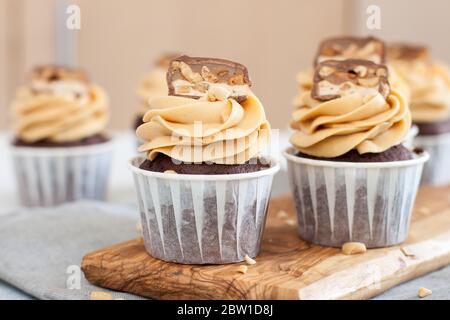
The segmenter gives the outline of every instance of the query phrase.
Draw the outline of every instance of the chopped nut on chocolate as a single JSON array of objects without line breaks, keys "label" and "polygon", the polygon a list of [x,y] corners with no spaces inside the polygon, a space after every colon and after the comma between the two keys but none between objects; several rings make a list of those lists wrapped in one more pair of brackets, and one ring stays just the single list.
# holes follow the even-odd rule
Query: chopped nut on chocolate
[{"label": "chopped nut on chocolate", "polygon": [[224,100],[232,98],[240,102],[244,101],[250,93],[251,80],[249,80],[247,68],[240,64],[231,61],[220,59],[181,56],[171,61],[167,75],[167,80],[169,91],[169,95],[181,96],[198,99],[205,98],[211,101]]},{"label": "chopped nut on chocolate", "polygon": [[336,60],[357,59],[368,60],[378,64],[384,63],[385,59],[385,45],[383,41],[374,37],[367,37],[363,38],[359,37],[337,37],[325,40],[320,45],[314,61],[314,65],[327,60]]},{"label": "chopped nut on chocolate", "polygon": [[432,291],[429,289],[422,287],[421,286],[418,290],[418,297],[423,298],[432,294]]},{"label": "chopped nut on chocolate", "polygon": [[404,44],[396,43],[398,44],[392,44],[388,46],[388,59],[397,60],[410,60],[421,59],[425,60],[429,58],[429,51],[427,47],[418,45]]},{"label": "chopped nut on chocolate", "polygon": [[88,77],[85,72],[80,69],[66,67],[60,66],[49,65],[45,66],[39,66],[33,69],[31,76],[31,80],[39,80],[49,82],[57,81],[62,80],[74,80],[86,83],[90,82],[89,81]]},{"label": "chopped nut on chocolate", "polygon": [[390,92],[390,87],[388,81],[388,71],[386,66],[376,64],[370,61],[354,59],[348,60],[338,61],[332,60],[324,61],[318,64],[314,75],[312,92],[311,93],[312,98],[321,101],[326,101],[342,97],[351,94],[359,93],[364,96],[374,95],[379,93],[386,99]]},{"label": "chopped nut on chocolate", "polygon": [[252,265],[256,264],[256,261],[248,256],[249,255],[245,255],[244,259],[245,261],[248,265]]},{"label": "chopped nut on chocolate", "polygon": [[342,247],[342,253],[346,255],[360,254],[366,252],[366,247],[364,243],[356,242],[347,242],[349,243],[345,243]]}]

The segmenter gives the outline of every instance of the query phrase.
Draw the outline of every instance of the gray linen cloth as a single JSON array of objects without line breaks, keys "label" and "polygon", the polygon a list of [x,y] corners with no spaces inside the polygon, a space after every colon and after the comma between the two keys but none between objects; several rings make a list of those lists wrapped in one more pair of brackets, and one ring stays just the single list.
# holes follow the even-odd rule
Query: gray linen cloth
[{"label": "gray linen cloth", "polygon": [[[22,290],[32,296],[41,299],[90,299],[90,294],[95,291],[112,292],[113,298],[126,299],[138,299],[135,295],[116,292],[90,285],[85,279],[79,268],[83,256],[87,253],[103,247],[134,238],[138,236],[136,225],[139,218],[137,208],[133,207],[120,206],[97,202],[79,202],[48,209],[19,210],[0,217],[0,279],[9,284]],[[20,299],[24,297],[19,294],[15,296],[9,291],[9,297]]]},{"label": "gray linen cloth", "polygon": [[[137,208],[133,206],[121,206],[95,202],[81,202],[61,206],[57,208],[30,210],[18,210],[4,216],[0,216],[0,300],[4,297],[11,299],[29,299],[30,296],[41,299],[89,299],[92,291],[111,292],[114,298],[131,299],[140,299],[134,295],[116,292],[90,285],[85,279],[82,272],[79,272],[81,288],[69,288],[67,283],[73,274],[67,274],[71,270],[77,270],[83,256],[87,253],[106,246],[137,237],[136,224],[139,220]],[[391,289],[374,299],[417,299],[417,289],[422,286],[432,290],[434,294],[424,299],[450,299],[450,294],[450,266],[430,274],[411,281]],[[5,282],[25,292],[16,291],[4,283]],[[69,281],[69,287],[74,285]]]}]

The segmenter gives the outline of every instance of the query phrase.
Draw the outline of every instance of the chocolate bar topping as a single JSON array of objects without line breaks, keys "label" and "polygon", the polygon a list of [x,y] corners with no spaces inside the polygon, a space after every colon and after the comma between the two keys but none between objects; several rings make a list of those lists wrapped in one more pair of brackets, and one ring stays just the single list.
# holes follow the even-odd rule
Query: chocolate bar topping
[{"label": "chocolate bar topping", "polygon": [[384,63],[385,59],[385,46],[384,42],[374,37],[368,37],[364,38],[356,37],[338,37],[325,40],[320,45],[314,61],[314,65],[326,60],[364,59],[380,64]]},{"label": "chocolate bar topping", "polygon": [[249,79],[247,68],[243,65],[235,62],[221,59],[182,56],[171,61],[167,75],[167,80],[169,91],[169,95],[177,96],[181,96],[198,99],[205,98],[212,101],[221,100],[232,98],[240,102],[244,101],[250,93],[251,82]]},{"label": "chocolate bar topping", "polygon": [[329,60],[319,63],[316,68],[313,81],[313,86],[311,94],[312,98],[321,101],[326,101],[345,96],[350,94],[359,93],[364,96],[377,94],[378,92],[386,99],[390,92],[390,87],[388,81],[388,71],[386,66],[377,64],[366,60],[350,59],[341,61]]}]

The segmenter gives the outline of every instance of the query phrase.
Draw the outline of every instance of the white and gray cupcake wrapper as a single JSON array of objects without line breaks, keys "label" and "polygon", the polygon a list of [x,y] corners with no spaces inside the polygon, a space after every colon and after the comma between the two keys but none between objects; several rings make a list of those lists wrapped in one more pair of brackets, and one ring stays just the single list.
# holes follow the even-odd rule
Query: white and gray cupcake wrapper
[{"label": "white and gray cupcake wrapper", "polygon": [[19,196],[21,204],[28,207],[47,207],[69,202],[88,199],[93,200],[104,200],[106,196],[110,167],[114,149],[114,140],[98,144],[86,146],[49,148],[37,147],[10,146],[16,176]]},{"label": "white and gray cupcake wrapper", "polygon": [[422,171],[423,164],[428,160],[428,153],[416,154],[414,159],[403,161],[375,163],[352,163],[315,160],[297,157],[294,149],[290,148],[284,154],[288,161],[288,174],[292,191],[299,224],[298,229],[301,238],[315,244],[338,247],[347,242],[363,242],[368,248],[390,246],[403,242],[407,237],[410,219]]},{"label": "white and gray cupcake wrapper", "polygon": [[161,260],[186,264],[223,264],[243,261],[245,256],[254,257],[258,255],[265,223],[273,176],[279,169],[279,165],[275,163],[269,168],[257,172],[225,175],[192,175],[154,172],[138,169],[144,159],[140,156],[130,160],[130,166],[135,182],[142,222],[144,242],[146,249],[150,255]]},{"label": "white and gray cupcake wrapper", "polygon": [[414,143],[415,147],[420,148],[426,151],[430,154],[430,160],[425,164],[421,183],[425,185],[443,185],[450,184],[450,133],[443,134],[424,136],[419,136],[414,139]]}]

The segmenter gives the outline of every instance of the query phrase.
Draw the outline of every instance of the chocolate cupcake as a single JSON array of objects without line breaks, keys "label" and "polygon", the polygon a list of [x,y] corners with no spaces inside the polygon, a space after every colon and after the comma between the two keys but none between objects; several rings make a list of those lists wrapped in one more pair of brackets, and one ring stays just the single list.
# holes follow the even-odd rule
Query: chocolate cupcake
[{"label": "chocolate cupcake", "polygon": [[406,238],[413,205],[423,165],[429,156],[425,153],[414,153],[401,145],[411,125],[411,116],[403,93],[389,86],[387,67],[365,60],[349,60],[337,61],[329,60],[317,64],[312,90],[301,95],[298,106],[292,115],[291,127],[296,131],[291,138],[292,147],[285,152],[288,163],[290,182],[298,215],[300,237],[317,245],[340,246],[346,242],[355,241],[365,243],[367,247],[383,247],[400,243]]},{"label": "chocolate cupcake", "polygon": [[279,166],[272,160],[261,156],[270,136],[270,128],[261,102],[251,91],[247,70],[243,65],[222,59],[182,57],[172,60],[167,75],[169,95],[151,100],[148,111],[143,118],[144,122],[137,130],[137,136],[144,142],[138,150],[147,154],[147,159],[136,158],[131,161],[131,168],[135,180],[143,226],[144,241],[147,251],[154,257],[167,261],[191,264],[219,264],[243,261],[245,256],[254,257],[258,254],[265,222],[273,175],[279,170]]},{"label": "chocolate cupcake", "polygon": [[[297,75],[297,81],[299,90],[299,94],[294,101],[294,105],[297,106],[299,102],[298,101],[303,93],[311,91],[313,84],[313,78],[314,68],[320,62],[330,60],[336,60],[340,61],[348,59],[358,59],[367,60],[379,64],[385,64],[386,60],[386,46],[383,40],[370,36],[366,37],[344,36],[339,37],[334,37],[323,40],[320,44],[314,59],[314,67],[309,69],[300,71]],[[401,91],[403,96],[408,100],[410,95],[409,88],[395,71],[388,62],[387,66],[389,71],[389,84],[398,91]],[[403,143],[409,147],[413,148],[413,139],[418,133],[418,128],[414,124],[408,132]]]},{"label": "chocolate cupcake", "polygon": [[181,55],[177,53],[167,53],[160,56],[155,63],[153,70],[146,75],[142,80],[139,85],[137,90],[137,94],[140,100],[140,107],[133,123],[134,130],[144,123],[142,118],[149,108],[149,101],[156,97],[166,96],[168,92],[166,77],[167,70],[169,66],[170,61],[177,57]]},{"label": "chocolate cupcake", "polygon": [[107,181],[112,150],[112,143],[105,132],[109,117],[107,96],[101,88],[91,82],[82,70],[58,66],[42,66],[34,69],[27,84],[19,89],[12,106],[15,136],[11,147],[18,183],[20,199],[23,205],[32,207],[57,205],[61,203],[83,199],[103,199],[106,193]]},{"label": "chocolate cupcake", "polygon": [[415,141],[415,145],[426,150],[430,153],[430,161],[425,165],[422,183],[427,184],[450,184],[450,170],[448,165],[450,161],[450,74],[448,68],[443,64],[432,60],[426,47],[422,46],[403,44],[396,44],[389,47],[389,59],[399,77],[406,83],[411,94],[410,101],[413,122],[418,126],[419,134]]}]

